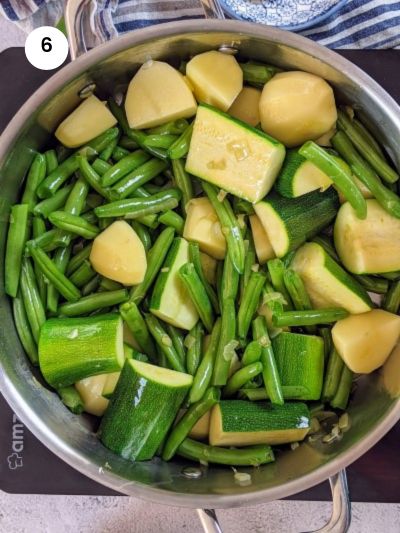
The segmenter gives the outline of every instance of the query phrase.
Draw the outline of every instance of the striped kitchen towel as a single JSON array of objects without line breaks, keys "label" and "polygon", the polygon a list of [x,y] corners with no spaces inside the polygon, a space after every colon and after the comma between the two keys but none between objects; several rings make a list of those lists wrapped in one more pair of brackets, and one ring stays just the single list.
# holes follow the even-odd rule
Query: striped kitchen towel
[{"label": "striped kitchen towel", "polygon": [[[348,0],[344,7],[321,24],[300,33],[330,48],[393,48],[400,47],[400,1],[390,0]],[[134,29],[173,20],[181,20],[204,17],[199,0],[98,0],[87,0],[88,13],[86,33],[88,37],[89,45],[93,46],[103,39],[109,39]],[[25,28],[28,30],[53,20],[53,24],[59,15],[63,2],[59,0],[0,0],[0,12],[13,21],[25,21]]]}]

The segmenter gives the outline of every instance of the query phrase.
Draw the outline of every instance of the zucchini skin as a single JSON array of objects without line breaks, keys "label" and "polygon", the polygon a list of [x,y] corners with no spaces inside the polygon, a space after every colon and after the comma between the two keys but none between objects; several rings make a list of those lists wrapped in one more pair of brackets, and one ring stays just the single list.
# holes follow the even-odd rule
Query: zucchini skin
[{"label": "zucchini skin", "polygon": [[275,183],[275,190],[282,196],[288,198],[295,198],[294,186],[294,182],[296,178],[296,174],[300,167],[307,161],[304,157],[299,154],[297,150],[292,149],[287,152],[282,168]]},{"label": "zucchini skin", "polygon": [[106,373],[120,371],[124,360],[123,349],[122,320],[118,314],[111,313],[90,317],[68,318],[56,318],[47,320],[42,327],[39,342],[39,362],[41,371],[48,384],[57,389],[70,385],[82,379],[92,376]]},{"label": "zucchini skin", "polygon": [[101,423],[99,431],[100,439],[105,446],[126,459],[139,461],[151,459],[163,441],[176,416],[185,396],[189,386],[171,387],[157,383],[139,374],[127,360],[122,370],[121,375]]}]

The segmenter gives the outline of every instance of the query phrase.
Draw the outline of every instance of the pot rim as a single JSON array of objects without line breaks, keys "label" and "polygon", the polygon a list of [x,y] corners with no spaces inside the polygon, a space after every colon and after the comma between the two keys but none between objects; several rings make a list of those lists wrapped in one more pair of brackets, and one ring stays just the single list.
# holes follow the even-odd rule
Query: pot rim
[{"label": "pot rim", "polygon": [[[97,482],[122,493],[142,498],[156,503],[191,508],[229,508],[256,504],[286,497],[307,489],[325,480],[353,462],[375,445],[395,424],[400,418],[400,399],[394,402],[386,415],[374,429],[357,443],[334,459],[308,474],[279,486],[244,494],[228,495],[199,495],[179,494],[132,481],[121,483],[120,477],[106,470],[100,474],[98,467],[60,439],[54,433],[50,432],[39,416],[17,391],[13,383],[0,366],[0,390],[11,407],[18,417],[41,442],[61,459],[80,472]],[[397,115],[400,124],[400,107],[373,79],[349,61],[330,50],[304,37],[282,30],[248,22],[225,20],[191,20],[166,23],[138,30],[101,45],[68,64],[55,74],[34,93],[19,110],[1,135],[0,152],[0,164],[32,114],[32,109],[36,109],[51,95],[91,66],[124,49],[163,37],[184,34],[207,32],[212,33],[231,32],[261,39],[266,37],[276,42],[301,50],[322,61],[334,65],[343,72],[347,74],[367,92],[378,96],[386,113]]]}]

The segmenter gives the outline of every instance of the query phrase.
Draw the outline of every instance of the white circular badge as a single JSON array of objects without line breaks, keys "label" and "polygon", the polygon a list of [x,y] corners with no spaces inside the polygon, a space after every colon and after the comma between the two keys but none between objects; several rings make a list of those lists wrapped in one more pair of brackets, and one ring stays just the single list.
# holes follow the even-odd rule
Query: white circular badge
[{"label": "white circular badge", "polygon": [[56,28],[48,26],[44,26],[34,29],[28,36],[25,43],[25,53],[28,60],[34,67],[43,70],[51,70],[60,66],[67,59],[69,45],[66,37],[61,31]]}]

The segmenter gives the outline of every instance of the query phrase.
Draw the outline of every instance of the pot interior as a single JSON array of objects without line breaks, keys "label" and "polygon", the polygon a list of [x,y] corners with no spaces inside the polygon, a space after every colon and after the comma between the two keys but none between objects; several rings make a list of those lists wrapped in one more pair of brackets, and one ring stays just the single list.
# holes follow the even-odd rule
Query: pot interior
[{"label": "pot interior", "polygon": [[[4,294],[3,260],[0,264],[1,293],[0,298],[0,354],[1,358],[0,383],[4,395],[24,423],[54,452],[85,474],[123,493],[137,495],[157,501],[194,507],[205,506],[222,507],[251,504],[289,495],[321,481],[355,459],[375,443],[395,422],[400,414],[400,403],[395,397],[399,392],[399,377],[390,395],[382,384],[382,376],[377,373],[360,380],[349,409],[351,427],[341,440],[328,444],[307,441],[294,450],[286,448],[278,452],[276,462],[259,468],[239,469],[251,473],[251,484],[243,486],[236,483],[232,469],[225,467],[201,467],[201,476],[195,480],[187,477],[184,469],[190,463],[180,459],[165,463],[158,459],[149,462],[133,463],[123,460],[102,446],[96,437],[94,420],[89,417],[72,415],[55,394],[44,387],[37,372],[32,373],[16,333],[9,299]],[[349,103],[360,109],[367,124],[373,124],[373,132],[399,165],[400,112],[394,102],[365,75],[345,60],[305,39],[285,32],[245,23],[191,21],[179,24],[174,23],[140,31],[103,46],[68,66],[50,80],[18,114],[3,136],[0,177],[1,188],[0,207],[0,254],[4,257],[9,208],[18,198],[21,184],[35,150],[43,148],[55,127],[80,101],[79,92],[90,83],[96,83],[96,93],[104,99],[125,90],[135,70],[149,58],[170,60],[175,65],[194,54],[225,45],[238,49],[241,58],[264,61],[284,68],[305,70],[326,78],[334,88],[338,99]]]}]

